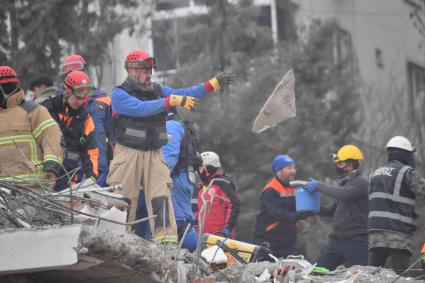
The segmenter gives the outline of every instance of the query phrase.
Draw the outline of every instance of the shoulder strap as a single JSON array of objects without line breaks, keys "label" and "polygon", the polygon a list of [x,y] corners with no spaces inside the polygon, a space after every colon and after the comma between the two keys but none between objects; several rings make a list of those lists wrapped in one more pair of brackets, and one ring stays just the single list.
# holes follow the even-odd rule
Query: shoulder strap
[{"label": "shoulder strap", "polygon": [[236,193],[236,188],[234,184],[230,179],[229,181],[229,178],[225,176],[221,176],[214,179],[216,179],[216,182],[222,182],[226,184],[231,186],[234,192],[235,191]]},{"label": "shoulder strap", "polygon": [[23,100],[19,106],[23,109],[29,114],[35,110],[39,105],[33,102],[29,101]]},{"label": "shoulder strap", "polygon": [[165,98],[166,97],[162,89],[161,85],[157,84],[158,83],[153,83],[154,92],[161,98]]}]

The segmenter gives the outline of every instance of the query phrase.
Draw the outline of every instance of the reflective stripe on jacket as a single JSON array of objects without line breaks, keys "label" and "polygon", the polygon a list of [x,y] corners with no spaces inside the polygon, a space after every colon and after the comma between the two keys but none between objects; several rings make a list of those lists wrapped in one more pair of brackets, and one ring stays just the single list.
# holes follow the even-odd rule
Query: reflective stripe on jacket
[{"label": "reflective stripe on jacket", "polygon": [[58,174],[63,157],[63,152],[60,145],[61,133],[57,124],[51,117],[46,109],[32,102],[24,101],[24,93],[21,89],[17,93],[8,97],[6,109],[0,108],[0,179],[19,179],[31,181],[38,181],[43,172],[47,171],[51,171]]},{"label": "reflective stripe on jacket", "polygon": [[409,190],[409,187],[406,181],[406,173],[413,168],[396,161],[390,161],[389,163],[375,171],[371,176],[369,200],[369,216],[368,227],[369,231],[378,230],[401,232],[411,234],[417,229],[414,223],[416,218],[415,209],[415,194]]}]

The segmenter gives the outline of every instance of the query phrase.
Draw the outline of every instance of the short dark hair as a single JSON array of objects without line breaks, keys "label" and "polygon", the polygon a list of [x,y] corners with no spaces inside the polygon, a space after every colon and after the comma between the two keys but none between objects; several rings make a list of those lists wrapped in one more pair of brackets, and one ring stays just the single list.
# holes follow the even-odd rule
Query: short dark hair
[{"label": "short dark hair", "polygon": [[49,87],[53,86],[53,82],[49,77],[42,75],[44,76],[40,76],[30,82],[30,87],[29,85],[30,90],[32,90],[36,87],[42,85],[46,85],[44,86]]}]

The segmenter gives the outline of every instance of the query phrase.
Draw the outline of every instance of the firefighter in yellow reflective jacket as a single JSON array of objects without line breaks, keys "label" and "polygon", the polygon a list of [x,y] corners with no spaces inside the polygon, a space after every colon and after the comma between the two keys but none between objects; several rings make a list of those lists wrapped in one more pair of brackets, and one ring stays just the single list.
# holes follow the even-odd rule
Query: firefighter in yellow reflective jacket
[{"label": "firefighter in yellow reflective jacket", "polygon": [[[51,117],[46,108],[32,102],[24,101],[24,91],[18,87],[19,80],[15,72],[11,67],[5,66],[0,66],[0,176],[0,180],[23,180],[31,182],[50,181],[54,182],[60,169],[63,157],[63,152],[60,145],[61,133],[57,124]],[[50,187],[54,184],[49,183]]]}]

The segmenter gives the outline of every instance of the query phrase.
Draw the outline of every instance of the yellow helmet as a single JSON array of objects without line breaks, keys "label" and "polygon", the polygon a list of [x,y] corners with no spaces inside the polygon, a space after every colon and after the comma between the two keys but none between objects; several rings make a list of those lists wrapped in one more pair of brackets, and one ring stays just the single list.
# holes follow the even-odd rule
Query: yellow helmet
[{"label": "yellow helmet", "polygon": [[357,147],[353,145],[345,145],[338,150],[337,154],[333,154],[333,162],[337,162],[349,160],[363,160],[364,158],[362,151]]}]

